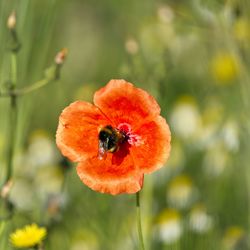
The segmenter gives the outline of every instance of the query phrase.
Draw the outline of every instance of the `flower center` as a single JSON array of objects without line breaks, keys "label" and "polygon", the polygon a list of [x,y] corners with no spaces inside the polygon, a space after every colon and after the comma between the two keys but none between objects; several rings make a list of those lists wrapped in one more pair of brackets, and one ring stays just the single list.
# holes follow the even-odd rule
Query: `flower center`
[{"label": "flower center", "polygon": [[130,125],[126,123],[122,123],[118,125],[118,130],[125,135],[126,139],[127,142],[131,145],[135,146],[139,146],[143,144],[144,143],[141,137],[142,136],[136,135],[138,134],[133,133]]}]

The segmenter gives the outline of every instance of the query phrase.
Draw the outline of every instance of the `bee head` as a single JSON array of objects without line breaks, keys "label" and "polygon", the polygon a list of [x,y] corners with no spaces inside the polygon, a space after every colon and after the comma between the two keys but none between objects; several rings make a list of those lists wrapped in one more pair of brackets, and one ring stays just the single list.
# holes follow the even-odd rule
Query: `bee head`
[{"label": "bee head", "polygon": [[109,125],[105,127],[100,130],[99,135],[99,140],[104,142],[105,141],[110,137],[111,137],[113,133],[113,130],[112,126]]}]

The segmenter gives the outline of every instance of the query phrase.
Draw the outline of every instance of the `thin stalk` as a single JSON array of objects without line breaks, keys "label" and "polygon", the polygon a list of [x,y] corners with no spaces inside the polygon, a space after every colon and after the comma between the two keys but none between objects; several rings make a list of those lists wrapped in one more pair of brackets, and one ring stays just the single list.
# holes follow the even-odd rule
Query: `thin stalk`
[{"label": "thin stalk", "polygon": [[144,246],[143,237],[142,231],[141,220],[140,202],[140,192],[137,192],[136,195],[136,206],[137,222],[137,227],[139,240],[140,244],[140,248],[141,250],[145,250]]},{"label": "thin stalk", "polygon": [[11,89],[14,89],[16,87],[17,77],[17,56],[16,52],[13,51],[11,54]]},{"label": "thin stalk", "polygon": [[[0,97],[7,97],[16,96],[16,97],[28,94],[41,88],[49,84],[54,81],[56,81],[59,77],[59,72],[60,68],[59,65],[55,65],[57,66],[53,66],[50,68],[48,68],[52,71],[50,76],[48,76],[36,82],[31,85],[19,89],[14,87],[14,85],[12,85],[12,89],[8,89],[10,90],[4,92],[0,92]],[[12,66],[12,72],[16,72],[16,67],[14,66]],[[16,79],[13,78],[12,81],[14,81],[14,79],[16,83]],[[16,61],[12,60],[12,64],[13,63]],[[16,73],[15,74],[16,76]]]},{"label": "thin stalk", "polygon": [[[45,86],[54,81],[58,80],[60,76],[60,72],[62,61],[61,64],[56,63],[45,71],[45,77],[42,79],[28,86],[21,89],[16,89],[15,93],[17,96],[24,95],[37,90]],[[62,53],[67,53],[65,52],[59,52],[59,54]],[[64,56],[65,58],[65,54],[63,54]],[[64,57],[63,59],[60,60],[64,60]]]},{"label": "thin stalk", "polygon": [[[17,117],[17,104],[16,95],[14,95],[16,94],[10,95],[10,102],[9,123],[9,142],[8,146],[7,163],[7,169],[5,181],[7,184],[7,181],[11,179],[13,167],[13,160],[14,152],[16,137]],[[11,91],[15,91],[17,80],[17,56],[16,52],[12,51],[11,56],[11,84],[10,89]]]},{"label": "thin stalk", "polygon": [[0,97],[9,97],[10,96],[9,92],[0,92]]},{"label": "thin stalk", "polygon": [[45,78],[45,79],[40,80],[31,85],[26,87],[22,89],[17,90],[16,89],[15,94],[19,96],[22,95],[32,92],[39,89],[44,86],[48,84],[54,80],[55,79],[49,79]]}]

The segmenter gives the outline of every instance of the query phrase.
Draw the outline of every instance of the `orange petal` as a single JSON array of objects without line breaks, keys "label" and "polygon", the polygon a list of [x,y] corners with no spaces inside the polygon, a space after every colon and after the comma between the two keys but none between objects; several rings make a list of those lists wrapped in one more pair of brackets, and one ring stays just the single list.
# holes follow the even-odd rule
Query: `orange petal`
[{"label": "orange petal", "polygon": [[135,87],[130,83],[123,80],[111,80],[107,85],[96,92],[94,96],[94,104],[100,108],[115,124],[117,126],[121,123],[129,123],[134,130],[137,127],[142,123],[144,119],[150,116],[154,117],[160,115],[160,108],[155,99],[145,91],[141,89]]},{"label": "orange petal", "polygon": [[87,102],[77,101],[65,108],[61,114],[59,119],[59,123],[56,135],[56,142],[63,155],[69,158],[70,160],[78,162],[79,161],[83,161],[90,157],[96,156],[98,153],[98,128],[111,123],[101,112],[97,107]]},{"label": "orange petal", "polygon": [[118,153],[109,153],[105,159],[101,160],[96,157],[87,160],[78,164],[77,169],[77,173],[84,184],[85,184],[93,190],[103,193],[109,193],[113,195],[124,193],[135,193],[139,191],[142,187],[143,183],[143,174],[139,173],[135,168],[132,158],[129,154],[124,157],[120,157]]},{"label": "orange petal", "polygon": [[140,168],[143,173],[150,173],[162,167],[167,160],[169,156],[170,152],[170,146],[171,136],[170,131],[165,119],[159,115],[158,117],[151,121],[145,122],[141,127],[137,129],[134,133],[140,136],[142,143],[138,146],[133,146],[130,148],[130,152],[133,158],[135,165]]}]

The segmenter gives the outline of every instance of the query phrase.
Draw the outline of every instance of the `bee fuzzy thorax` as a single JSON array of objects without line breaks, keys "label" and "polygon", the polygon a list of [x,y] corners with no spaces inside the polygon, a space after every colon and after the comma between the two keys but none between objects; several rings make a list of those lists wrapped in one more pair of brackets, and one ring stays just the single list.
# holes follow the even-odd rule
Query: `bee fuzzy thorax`
[{"label": "bee fuzzy thorax", "polygon": [[108,152],[112,153],[116,152],[119,148],[120,144],[124,142],[126,138],[125,134],[118,130],[119,129],[114,128],[110,125],[108,125],[100,129],[98,137],[99,141],[99,159],[102,159],[106,157],[106,155]]},{"label": "bee fuzzy thorax", "polygon": [[118,151],[121,144],[125,143],[126,142],[131,145],[138,146],[142,144],[143,144],[143,142],[140,136],[132,133],[130,125],[126,123],[118,124],[118,128],[115,128],[110,125],[107,125],[99,130],[98,138],[99,142],[99,147],[98,158],[101,159],[105,159],[107,153],[113,153]]}]

